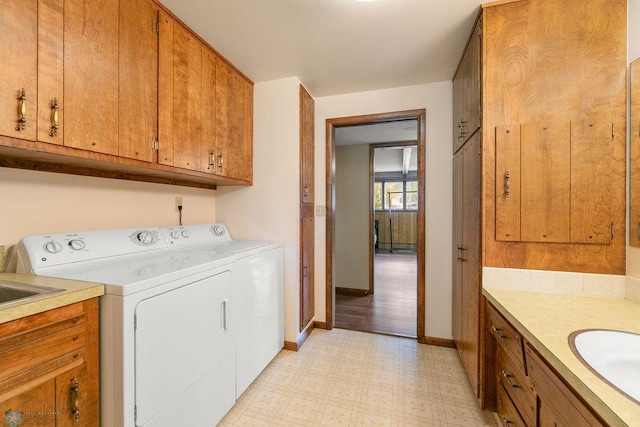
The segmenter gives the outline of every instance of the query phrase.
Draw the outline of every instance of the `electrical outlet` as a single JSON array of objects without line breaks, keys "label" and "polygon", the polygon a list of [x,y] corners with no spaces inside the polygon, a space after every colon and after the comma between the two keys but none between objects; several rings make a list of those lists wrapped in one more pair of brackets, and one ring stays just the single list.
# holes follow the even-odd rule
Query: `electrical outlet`
[{"label": "electrical outlet", "polygon": [[316,216],[319,217],[325,217],[326,215],[326,205],[316,205]]},{"label": "electrical outlet", "polygon": [[176,212],[179,211],[179,207],[182,207],[183,205],[183,201],[182,197],[175,197],[175,210]]}]

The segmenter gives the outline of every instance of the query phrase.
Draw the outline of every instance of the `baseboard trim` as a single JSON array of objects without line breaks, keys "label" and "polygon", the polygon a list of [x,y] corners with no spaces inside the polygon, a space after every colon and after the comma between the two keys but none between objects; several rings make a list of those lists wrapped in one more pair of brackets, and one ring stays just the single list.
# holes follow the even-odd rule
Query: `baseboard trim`
[{"label": "baseboard trim", "polygon": [[453,340],[433,337],[428,337],[424,336],[426,337],[420,337],[418,340],[419,343],[424,344],[438,346],[451,348],[455,348],[455,345]]},{"label": "baseboard trim", "polygon": [[296,342],[284,341],[284,349],[297,352],[302,346],[315,326],[315,322],[310,322],[308,327],[304,330],[298,338]]},{"label": "baseboard trim", "polygon": [[369,290],[367,289],[345,288],[340,287],[336,287],[335,290],[336,294],[346,295],[353,296],[364,296],[369,295]]},{"label": "baseboard trim", "polygon": [[321,322],[315,321],[314,324],[314,328],[320,329],[327,330],[327,326],[326,322]]}]

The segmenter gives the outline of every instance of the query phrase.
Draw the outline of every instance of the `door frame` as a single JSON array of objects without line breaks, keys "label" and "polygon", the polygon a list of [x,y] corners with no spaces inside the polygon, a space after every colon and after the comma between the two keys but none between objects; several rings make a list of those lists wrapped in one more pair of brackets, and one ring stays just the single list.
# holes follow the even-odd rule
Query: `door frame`
[{"label": "door frame", "polygon": [[[334,321],[335,271],[334,264],[335,242],[334,238],[335,228],[335,210],[336,190],[335,175],[336,171],[335,146],[335,129],[339,127],[371,124],[410,119],[417,119],[418,123],[417,151],[418,161],[418,211],[417,278],[417,341],[426,343],[425,328],[425,243],[426,157],[425,127],[426,117],[426,109],[415,109],[402,111],[365,115],[326,119],[326,249],[326,329],[333,329]],[[373,227],[371,214],[369,218],[370,223],[369,228]],[[373,234],[369,233],[370,245],[373,239]],[[370,258],[373,256],[370,250]]]}]

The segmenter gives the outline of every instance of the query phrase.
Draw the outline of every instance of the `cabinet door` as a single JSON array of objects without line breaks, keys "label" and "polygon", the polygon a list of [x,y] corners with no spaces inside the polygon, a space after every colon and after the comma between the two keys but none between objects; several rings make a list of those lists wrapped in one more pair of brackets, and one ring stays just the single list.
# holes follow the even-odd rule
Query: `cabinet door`
[{"label": "cabinet door", "polygon": [[570,242],[571,157],[569,121],[558,120],[541,123],[522,124],[521,157],[527,160],[521,164],[521,235],[522,241],[535,242]]},{"label": "cabinet door", "polygon": [[245,99],[244,94],[244,79],[238,72],[229,67],[228,80],[228,98],[227,102],[228,108],[228,122],[227,127],[228,137],[226,151],[223,157],[227,164],[226,168],[227,176],[239,179],[245,177],[243,172],[245,155],[244,149],[245,145],[244,132],[244,103]]},{"label": "cabinet door", "polygon": [[300,248],[301,246],[300,263],[300,331],[302,331],[314,317],[314,228],[313,205],[303,208],[303,216],[300,221]]},{"label": "cabinet door", "polygon": [[521,221],[520,213],[521,205],[521,167],[520,126],[515,124],[510,126],[501,126],[496,128],[496,175],[495,179],[496,197],[496,240],[503,241],[521,241]]},{"label": "cabinet door", "polygon": [[216,105],[216,55],[212,50],[205,47],[202,53],[202,127],[201,162],[200,166],[202,171],[212,173],[216,173]]},{"label": "cabinet door", "polygon": [[242,158],[242,168],[238,171],[239,173],[238,178],[251,182],[253,182],[253,84],[245,79],[244,81],[244,102],[243,125],[243,137],[241,154]]},{"label": "cabinet door", "polygon": [[155,159],[154,141],[157,137],[158,73],[158,36],[156,29],[159,8],[151,0],[120,0],[119,37],[120,46],[119,51],[119,156],[150,162]]},{"label": "cabinet door", "polygon": [[[7,0],[2,2],[2,13],[0,13],[0,26],[2,33],[0,40],[0,50],[4,59],[0,62],[0,73],[2,77],[0,81],[0,134],[12,137],[32,140],[36,139],[37,59],[37,46],[38,0]],[[20,99],[24,88],[24,99]]]},{"label": "cabinet door", "polygon": [[65,125],[64,142],[65,146],[114,155],[118,155],[118,81],[116,77],[118,73],[118,18],[119,0],[65,0],[64,21],[64,85]]},{"label": "cabinet door", "polygon": [[51,379],[15,397],[0,403],[0,415],[3,421],[2,425],[16,426],[21,425],[47,425],[51,426],[56,425],[56,403],[55,380]]},{"label": "cabinet door", "polygon": [[462,239],[461,260],[462,268],[462,309],[461,338],[463,345],[461,358],[475,395],[478,396],[479,388],[480,312],[481,284],[480,276],[481,266],[480,254],[481,232],[481,156],[480,133],[476,133],[462,148],[463,152]]},{"label": "cabinet door", "polygon": [[87,426],[98,426],[100,417],[98,401],[95,394],[98,388],[97,378],[93,378],[94,383],[90,383],[90,379],[87,373],[86,363],[82,365],[56,377],[56,398],[57,404],[56,408],[58,415],[56,427],[74,427],[78,425]]},{"label": "cabinet door", "polygon": [[315,203],[314,186],[314,100],[301,84],[300,89],[300,172],[301,176],[300,189],[300,200],[304,203]]},{"label": "cabinet door", "polygon": [[463,183],[463,156],[462,152],[457,152],[453,158],[453,260],[452,258],[453,272],[452,305],[452,332],[455,345],[459,352],[463,349],[462,332],[463,307],[462,292],[462,265],[463,253],[462,229]]},{"label": "cabinet door", "polygon": [[159,17],[158,80],[158,155],[157,160],[159,164],[168,165],[172,166],[174,163],[174,120],[173,118],[175,109],[174,102],[174,79],[173,66],[174,26],[178,24],[164,11],[160,9]]},{"label": "cabinet door", "polygon": [[64,0],[39,0],[38,9],[38,107],[37,140],[58,145],[62,145],[64,141],[64,90],[63,86],[64,74],[63,66],[64,62]]},{"label": "cabinet door", "polygon": [[216,58],[216,76],[215,95],[216,99],[215,118],[216,145],[215,161],[217,170],[216,175],[228,176],[227,169],[224,162],[224,157],[227,153],[229,134],[228,126],[229,118],[229,107],[228,103],[229,93],[229,86],[228,82],[230,67],[221,58]]}]

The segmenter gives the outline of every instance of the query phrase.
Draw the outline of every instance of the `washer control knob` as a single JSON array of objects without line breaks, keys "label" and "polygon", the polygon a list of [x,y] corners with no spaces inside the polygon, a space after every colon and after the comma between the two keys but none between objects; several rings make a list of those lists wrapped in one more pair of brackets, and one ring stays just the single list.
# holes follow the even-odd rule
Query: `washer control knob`
[{"label": "washer control knob", "polygon": [[73,239],[69,241],[68,246],[72,249],[76,251],[80,251],[85,249],[86,245],[84,241],[77,239]]},{"label": "washer control knob", "polygon": [[45,251],[49,253],[57,253],[61,251],[63,247],[61,244],[53,240],[48,242],[44,245],[44,247]]},{"label": "washer control knob", "polygon": [[188,238],[190,235],[188,231],[188,230],[185,229],[184,231],[183,229],[181,233],[183,237]]},{"label": "washer control knob", "polygon": [[180,233],[177,231],[172,231],[170,234],[173,239],[178,239],[180,237]]},{"label": "washer control knob", "polygon": [[225,228],[219,225],[217,225],[213,227],[213,233],[218,236],[221,236],[225,234]]},{"label": "washer control knob", "polygon": [[153,236],[150,232],[142,231],[144,232],[139,232],[136,237],[138,241],[142,243],[143,244],[148,244],[146,245],[153,243]]}]

